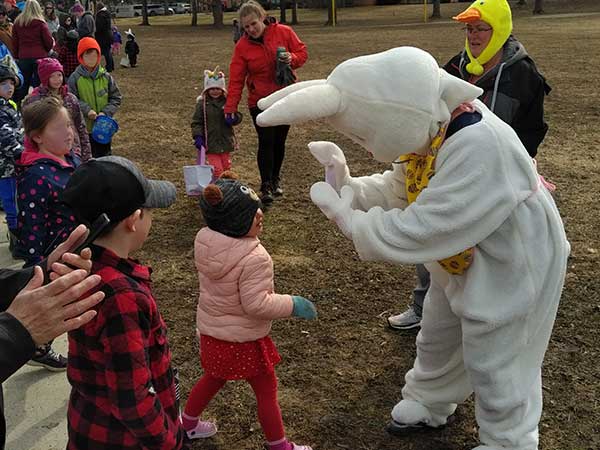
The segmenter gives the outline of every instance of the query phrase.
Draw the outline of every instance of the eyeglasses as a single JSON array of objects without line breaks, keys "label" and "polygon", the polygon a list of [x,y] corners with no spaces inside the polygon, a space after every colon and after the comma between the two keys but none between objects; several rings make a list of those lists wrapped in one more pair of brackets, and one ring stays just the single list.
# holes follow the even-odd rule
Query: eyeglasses
[{"label": "eyeglasses", "polygon": [[476,27],[466,26],[461,29],[466,32],[468,34],[479,34],[488,32],[492,30],[492,28],[490,27]]}]

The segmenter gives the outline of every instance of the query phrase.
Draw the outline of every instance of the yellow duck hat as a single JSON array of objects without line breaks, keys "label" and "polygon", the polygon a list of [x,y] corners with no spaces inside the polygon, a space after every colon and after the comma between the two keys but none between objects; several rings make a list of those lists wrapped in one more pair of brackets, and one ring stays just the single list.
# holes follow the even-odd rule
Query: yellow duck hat
[{"label": "yellow duck hat", "polygon": [[465,69],[470,73],[478,76],[484,73],[483,64],[487,63],[503,46],[512,32],[512,16],[510,7],[507,0],[476,0],[463,12],[452,18],[463,23],[470,23],[481,20],[489,24],[492,28],[492,36],[487,46],[477,58],[472,55],[468,43],[468,38],[465,42],[465,48],[470,60]]}]

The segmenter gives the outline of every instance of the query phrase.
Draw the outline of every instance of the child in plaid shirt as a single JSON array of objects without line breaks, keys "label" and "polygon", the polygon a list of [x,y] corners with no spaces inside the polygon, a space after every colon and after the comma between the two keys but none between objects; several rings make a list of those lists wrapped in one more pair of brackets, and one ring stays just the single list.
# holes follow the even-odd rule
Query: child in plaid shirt
[{"label": "child in plaid shirt", "polygon": [[58,59],[64,69],[64,76],[66,80],[72,74],[79,65],[77,54],[77,47],[79,39],[78,31],[74,30],[67,31],[65,42],[58,47]]},{"label": "child in plaid shirt", "polygon": [[130,258],[129,254],[141,248],[149,233],[152,221],[152,208],[166,208],[175,201],[175,188],[171,182],[147,180],[131,161],[117,156],[108,156],[89,161],[73,174],[63,194],[63,199],[73,210],[79,219],[89,225],[104,212],[112,220],[90,247],[92,251],[92,273],[102,276],[102,282],[95,289],[105,292],[105,301],[98,307],[95,319],[69,335],[69,360],[67,374],[72,388],[68,408],[68,450],[110,450],[133,449],[180,450],[183,445],[183,431],[179,418],[175,383],[165,325],[151,290],[151,269]]}]

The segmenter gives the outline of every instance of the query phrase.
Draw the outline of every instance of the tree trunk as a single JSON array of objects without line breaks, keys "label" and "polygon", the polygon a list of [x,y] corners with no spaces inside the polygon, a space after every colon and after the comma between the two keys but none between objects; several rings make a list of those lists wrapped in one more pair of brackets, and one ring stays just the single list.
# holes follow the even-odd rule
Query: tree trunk
[{"label": "tree trunk", "polygon": [[[337,0],[325,0],[328,2],[328,19],[326,23],[327,26],[335,26],[337,23]],[[332,2],[336,1],[336,6],[335,10],[334,10]]]},{"label": "tree trunk", "polygon": [[292,0],[292,24],[295,25],[299,23],[298,21],[297,10],[297,0]]},{"label": "tree trunk", "polygon": [[441,18],[441,11],[440,4],[440,0],[433,0],[433,9],[431,17],[433,19]]},{"label": "tree trunk", "polygon": [[534,3],[533,14],[542,14],[543,12],[543,0],[535,0]]},{"label": "tree trunk", "polygon": [[286,19],[286,0],[280,0],[280,18],[279,22],[284,24],[287,22]]},{"label": "tree trunk", "polygon": [[526,0],[518,0],[518,3],[517,1],[516,6],[526,6]]},{"label": "tree trunk", "polygon": [[214,28],[222,28],[224,24],[223,23],[223,7],[221,1],[222,0],[212,0],[213,24]]},{"label": "tree trunk", "polygon": [[147,0],[142,0],[142,21],[141,25],[145,26],[149,26],[150,24],[148,19]]},{"label": "tree trunk", "polygon": [[197,26],[198,22],[198,1],[196,0],[191,0],[191,9],[192,15],[191,26]]}]

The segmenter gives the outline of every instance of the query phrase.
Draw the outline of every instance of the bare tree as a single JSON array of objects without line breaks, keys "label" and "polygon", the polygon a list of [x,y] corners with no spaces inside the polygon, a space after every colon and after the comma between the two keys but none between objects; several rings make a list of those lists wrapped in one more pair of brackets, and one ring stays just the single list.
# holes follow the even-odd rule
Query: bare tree
[{"label": "bare tree", "polygon": [[223,19],[223,6],[221,0],[212,0],[211,7],[212,7],[213,19],[213,26],[217,28],[221,28],[224,26]]},{"label": "bare tree", "polygon": [[197,26],[198,22],[198,0],[191,0],[191,11],[192,15],[191,26]]},{"label": "bare tree", "polygon": [[300,23],[298,22],[297,9],[297,0],[292,0],[292,24],[295,24],[293,25]]},{"label": "bare tree", "polygon": [[148,1],[146,0],[142,0],[142,21],[141,25],[145,26],[149,26],[150,24],[148,18],[148,12],[147,7]]},{"label": "bare tree", "polygon": [[533,14],[542,14],[543,12],[543,0],[535,0],[534,3]]},{"label": "bare tree", "polygon": [[286,0],[280,0],[280,23],[286,23],[286,10],[287,4]]},{"label": "bare tree", "polygon": [[441,15],[440,0],[432,0],[433,6],[433,10],[431,15],[430,18],[434,19],[441,18]]},{"label": "bare tree", "polygon": [[[337,0],[328,0],[328,19],[326,23],[327,26],[334,26],[337,24]],[[335,1],[336,3],[336,8],[334,9],[333,5],[333,1]]]}]

